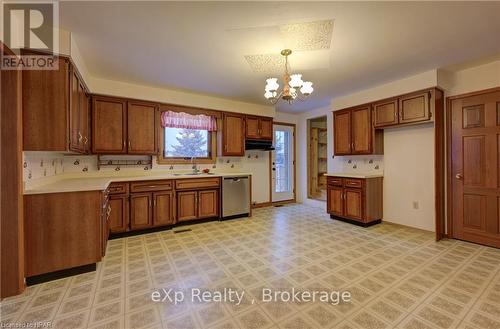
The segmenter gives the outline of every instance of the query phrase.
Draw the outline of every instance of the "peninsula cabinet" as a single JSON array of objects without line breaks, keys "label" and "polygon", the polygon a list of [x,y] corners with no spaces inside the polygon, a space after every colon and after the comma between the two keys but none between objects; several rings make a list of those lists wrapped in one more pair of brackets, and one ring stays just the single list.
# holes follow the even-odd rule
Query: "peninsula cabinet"
[{"label": "peninsula cabinet", "polygon": [[222,148],[221,156],[245,156],[245,117],[242,115],[230,113],[224,113],[222,121]]},{"label": "peninsula cabinet", "polygon": [[[55,56],[58,63],[58,70],[22,70],[23,131],[23,151],[47,151],[77,153],[89,153],[91,144],[90,135],[90,127],[89,94],[84,82],[77,70],[67,57]],[[23,54],[35,54],[32,52],[24,51]]]},{"label": "peninsula cabinet", "polygon": [[364,105],[362,106],[346,109],[333,112],[334,116],[334,155],[383,154],[383,132],[374,130],[371,119],[371,105]]},{"label": "peninsula cabinet", "polygon": [[363,226],[369,226],[380,222],[383,214],[382,210],[383,177],[363,178],[348,178],[327,176],[327,212],[334,218],[351,222]]},{"label": "peninsula cabinet", "polygon": [[374,128],[381,128],[399,125],[414,124],[418,123],[433,122],[432,114],[434,111],[437,102],[442,102],[443,95],[442,91],[436,88],[431,88],[431,89],[415,92],[376,102],[373,105]]},{"label": "peninsula cabinet", "polygon": [[29,277],[56,271],[95,263],[100,261],[102,253],[103,231],[103,204],[102,191],[87,191],[83,192],[72,192],[24,195],[25,257],[25,276]]},{"label": "peninsula cabinet", "polygon": [[246,124],[246,131],[245,133],[246,139],[257,140],[273,140],[273,120],[272,118],[253,116],[246,116],[245,120]]}]

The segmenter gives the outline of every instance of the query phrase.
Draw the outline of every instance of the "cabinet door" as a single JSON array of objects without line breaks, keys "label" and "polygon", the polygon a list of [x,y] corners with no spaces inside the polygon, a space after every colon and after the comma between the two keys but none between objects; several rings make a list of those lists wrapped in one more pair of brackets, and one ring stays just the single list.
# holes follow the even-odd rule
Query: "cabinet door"
[{"label": "cabinet door", "polygon": [[240,115],[232,114],[224,114],[223,123],[223,136],[222,140],[223,148],[222,155],[227,156],[244,156],[245,152],[245,132],[244,117]]},{"label": "cabinet door", "polygon": [[374,127],[382,127],[387,126],[394,125],[398,123],[398,99],[393,99],[374,104],[373,107]]},{"label": "cabinet door", "polygon": [[79,98],[80,102],[79,109],[79,129],[82,136],[82,140],[80,144],[80,151],[83,153],[89,153],[90,149],[90,122],[89,101],[89,97],[86,93],[85,88],[81,82],[79,88]]},{"label": "cabinet door", "polygon": [[371,120],[371,106],[365,106],[358,108],[352,110],[351,118],[352,130],[352,143],[351,150],[352,154],[370,154],[372,151],[372,138],[373,130]]},{"label": "cabinet door", "polygon": [[430,99],[430,91],[424,91],[426,92],[417,93],[401,97],[399,100],[399,123],[408,123],[415,122],[426,121],[430,120],[430,111],[429,107]]},{"label": "cabinet door", "polygon": [[197,219],[197,197],[198,191],[188,191],[184,192],[177,192],[177,221],[181,222],[191,220]]},{"label": "cabinet door", "polygon": [[128,230],[129,222],[129,205],[128,196],[110,196],[109,200],[109,204],[111,208],[109,224],[110,224],[110,229],[111,233],[124,232]]},{"label": "cabinet door", "polygon": [[345,207],[345,211],[344,215],[352,219],[361,220],[363,219],[363,194],[361,189],[356,189],[344,188]]},{"label": "cabinet door", "polygon": [[69,113],[71,93],[71,87],[72,73],[68,59],[59,58],[58,62],[59,66],[58,70],[22,70],[22,81],[23,133],[23,151],[49,151],[68,152],[71,141],[69,122]]},{"label": "cabinet door", "polygon": [[341,187],[333,187],[329,186],[327,192],[327,205],[328,213],[334,215],[343,216],[344,212],[343,197],[343,188]]},{"label": "cabinet door", "polygon": [[338,111],[334,112],[334,155],[340,155],[351,154],[351,110],[345,111]]},{"label": "cabinet door", "polygon": [[265,118],[261,118],[260,121],[260,138],[265,139],[272,140],[273,138],[273,120],[271,119]]},{"label": "cabinet door", "polygon": [[219,190],[203,190],[198,192],[198,218],[203,218],[218,217],[219,213]]},{"label": "cabinet door", "polygon": [[71,91],[70,95],[69,118],[69,122],[70,138],[69,149],[77,152],[81,151],[83,143],[83,136],[81,132],[79,123],[80,117],[80,98],[81,88],[79,78],[72,68],[71,73]]},{"label": "cabinet door", "polygon": [[128,154],[156,154],[155,121],[155,115],[156,105],[152,104],[133,102],[128,102],[128,149]]},{"label": "cabinet door", "polygon": [[95,97],[93,99],[92,120],[93,131],[92,140],[92,147],[93,153],[116,154],[121,154],[126,153],[126,147],[125,142],[127,133],[126,132],[126,102],[123,100],[113,98]]},{"label": "cabinet door", "polygon": [[251,139],[258,139],[260,138],[259,129],[259,118],[257,117],[253,117],[247,116],[245,122],[246,120],[246,138]]},{"label": "cabinet door", "polygon": [[173,210],[173,192],[169,191],[170,192],[157,192],[153,193],[153,226],[171,225],[174,223]]},{"label": "cabinet door", "polygon": [[152,193],[137,193],[135,194],[131,194],[130,199],[130,225],[132,230],[137,229],[147,228],[152,226]]}]

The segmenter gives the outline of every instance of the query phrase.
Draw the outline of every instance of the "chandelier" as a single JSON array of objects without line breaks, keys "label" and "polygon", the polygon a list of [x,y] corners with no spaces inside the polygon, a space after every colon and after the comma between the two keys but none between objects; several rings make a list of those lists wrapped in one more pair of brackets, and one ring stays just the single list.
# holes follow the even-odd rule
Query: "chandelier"
[{"label": "chandelier", "polygon": [[279,86],[277,78],[268,78],[266,81],[265,92],[264,97],[273,104],[275,104],[281,99],[291,104],[297,99],[304,101],[313,91],[312,82],[308,81],[302,81],[302,74],[289,74],[288,67],[288,56],[293,52],[289,49],[285,49],[281,51],[281,55],[285,57],[285,73],[283,79],[284,85],[281,91],[278,93]]}]

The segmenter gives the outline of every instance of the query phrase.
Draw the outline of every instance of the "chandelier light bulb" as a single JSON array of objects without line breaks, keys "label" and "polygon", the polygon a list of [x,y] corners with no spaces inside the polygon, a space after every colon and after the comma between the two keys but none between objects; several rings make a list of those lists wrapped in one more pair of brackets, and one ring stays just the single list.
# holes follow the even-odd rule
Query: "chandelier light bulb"
[{"label": "chandelier light bulb", "polygon": [[302,94],[307,96],[311,94],[313,91],[314,90],[312,86],[313,83],[309,81],[305,81],[300,89],[300,90]]},{"label": "chandelier light bulb", "polygon": [[270,99],[275,97],[276,92],[266,91],[264,95],[264,96],[266,99]]},{"label": "chandelier light bulb", "polygon": [[266,85],[265,90],[268,91],[272,92],[278,90],[279,86],[278,81],[277,83],[277,78],[268,78],[266,81]]},{"label": "chandelier light bulb", "polygon": [[290,77],[291,79],[289,83],[290,87],[295,88],[300,88],[303,84],[302,78],[302,74],[292,74]]}]

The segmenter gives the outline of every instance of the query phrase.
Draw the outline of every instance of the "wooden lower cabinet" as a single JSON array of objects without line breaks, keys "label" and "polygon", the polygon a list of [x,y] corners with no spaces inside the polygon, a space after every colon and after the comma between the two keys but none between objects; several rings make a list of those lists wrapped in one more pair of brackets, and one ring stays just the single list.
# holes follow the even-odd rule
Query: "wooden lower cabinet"
[{"label": "wooden lower cabinet", "polygon": [[180,222],[185,221],[194,220],[198,218],[197,200],[198,192],[196,191],[186,191],[182,192],[177,192],[177,221]]},{"label": "wooden lower cabinet", "polygon": [[219,217],[219,192],[218,188],[213,190],[187,191],[177,192],[177,221],[180,222],[201,219]]},{"label": "wooden lower cabinet", "polygon": [[219,213],[219,190],[204,190],[198,192],[198,218],[205,218],[218,217]]},{"label": "wooden lower cabinet", "polygon": [[101,260],[103,232],[103,200],[101,191],[86,191],[82,192],[48,193],[24,196],[25,263],[25,276],[29,277],[37,275],[95,263]]},{"label": "wooden lower cabinet", "polygon": [[173,192],[171,191],[153,192],[153,226],[159,226],[170,225],[174,224],[174,219],[173,208],[174,204],[173,199]]},{"label": "wooden lower cabinet", "polygon": [[328,213],[331,214],[341,216],[344,214],[343,192],[343,188],[341,187],[333,187],[328,187],[327,201]]},{"label": "wooden lower cabinet", "polygon": [[110,224],[110,233],[116,233],[127,232],[129,225],[129,195],[112,195],[109,199],[109,203],[111,210],[109,222]]},{"label": "wooden lower cabinet", "polygon": [[364,226],[375,224],[381,221],[383,214],[383,177],[366,178],[362,179],[358,178],[348,178],[329,176],[327,179],[327,212],[333,217],[341,219],[346,219]]},{"label": "wooden lower cabinet", "polygon": [[152,193],[134,193],[130,195],[130,226],[131,230],[142,229],[152,227]]}]

